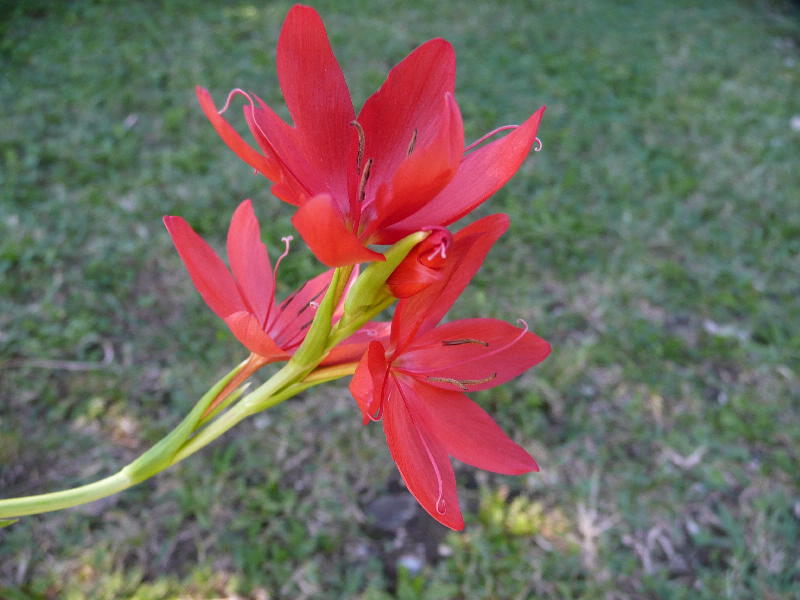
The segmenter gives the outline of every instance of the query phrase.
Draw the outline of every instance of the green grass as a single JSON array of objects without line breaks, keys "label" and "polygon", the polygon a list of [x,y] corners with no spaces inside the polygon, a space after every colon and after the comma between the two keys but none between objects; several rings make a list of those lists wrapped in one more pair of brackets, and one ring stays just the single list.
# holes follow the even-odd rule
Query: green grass
[{"label": "green grass", "polygon": [[[420,42],[440,35],[454,42],[459,60],[458,95],[469,139],[549,105],[540,133],[545,149],[529,159],[513,182],[478,212],[508,211],[513,223],[452,315],[523,318],[555,347],[548,361],[511,384],[476,398],[543,465],[542,473],[514,479],[456,466],[467,531],[450,534],[418,510],[399,530],[383,531],[370,520],[379,498],[403,504],[405,495],[378,426],[364,427],[344,386],[330,386],[257,416],[187,462],[119,496],[83,508],[23,520],[0,532],[0,598],[319,598],[790,598],[800,596],[800,483],[796,472],[800,453],[800,133],[789,124],[800,112],[800,16],[793,4],[762,2],[517,0],[489,8],[484,2],[317,2],[358,105],[380,83],[388,68]],[[0,334],[0,496],[28,494],[90,481],[123,466],[169,430],[208,386],[244,353],[195,293],[159,220],[163,214],[179,214],[220,245],[231,212],[240,199],[253,197],[271,249],[290,231],[289,212],[220,142],[194,102],[193,85],[205,84],[219,102],[232,86],[256,90],[272,105],[282,106],[274,72],[274,43],[288,2],[72,2],[55,6],[39,1],[4,11],[0,44]],[[319,269],[299,243],[282,268],[283,293]],[[96,370],[64,370],[40,361],[101,363],[111,348],[114,359]],[[410,555],[422,560],[418,573],[401,568]]]}]

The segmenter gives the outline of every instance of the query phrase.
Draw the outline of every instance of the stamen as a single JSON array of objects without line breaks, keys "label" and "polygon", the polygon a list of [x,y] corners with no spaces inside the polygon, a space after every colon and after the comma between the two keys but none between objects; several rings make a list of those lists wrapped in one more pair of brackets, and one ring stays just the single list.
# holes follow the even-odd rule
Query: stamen
[{"label": "stamen", "polygon": [[[378,421],[382,419],[384,402],[387,393],[386,389],[389,383],[389,366],[387,366],[383,379],[380,395],[376,398],[374,396],[367,409],[367,415],[370,420],[374,421]],[[378,408],[376,412],[372,413],[368,411],[374,404],[377,399],[378,403]],[[402,397],[402,391],[400,391],[401,395]]]},{"label": "stamen", "polygon": [[296,332],[288,339],[284,343],[283,345],[285,349],[290,349],[293,347],[298,346],[300,342],[304,339],[305,335],[305,330],[313,323],[313,319],[311,319],[298,328]]},{"label": "stamen", "polygon": [[285,310],[286,306],[290,303],[305,286],[308,282],[301,287],[297,290],[293,292],[288,296],[280,303],[278,308],[281,311]]},{"label": "stamen", "polygon": [[363,128],[357,120],[353,120],[350,124],[356,128],[358,137],[358,149],[356,170],[360,172],[365,148],[365,134]]},{"label": "stamen", "polygon": [[444,240],[437,245],[432,252],[425,257],[425,261],[431,262],[435,260],[437,256],[441,255],[441,257],[444,261],[447,258],[446,253],[446,249],[447,245]]},{"label": "stamen", "polygon": [[[426,453],[431,466],[433,468],[437,483],[437,499],[435,505],[437,513],[444,514],[447,507],[446,501],[444,500],[443,479],[440,471],[422,431],[417,426],[414,422],[414,427]],[[397,388],[404,402],[408,407],[408,403],[402,388],[399,384]]]},{"label": "stamen", "polygon": [[[293,293],[285,300],[280,304],[273,320],[267,329],[270,336],[273,340],[277,340],[291,328],[298,320],[303,312],[307,310],[312,303],[320,297],[326,288],[322,288],[311,301],[307,303],[301,308],[290,318],[282,326],[279,331],[270,331],[275,325],[280,314],[288,307],[290,302],[295,298],[297,294],[305,288],[308,283],[307,281],[300,289]],[[290,342],[297,336],[296,332],[290,339],[281,345],[285,349],[288,347]],[[302,331],[302,327],[298,330]]]},{"label": "stamen", "polygon": [[438,491],[436,504],[435,506],[437,513],[444,514],[446,510],[446,503],[443,496],[443,480],[439,469],[423,434],[417,428],[417,432],[427,454],[430,463],[434,470],[437,482]]},{"label": "stamen", "polygon": [[497,376],[497,372],[482,379],[462,380],[452,378],[427,376],[428,381],[436,382],[449,383],[458,387],[463,391],[469,391],[468,385],[485,383],[493,379]]},{"label": "stamen", "polygon": [[491,131],[480,138],[465,148],[465,153],[471,150],[489,138],[500,132],[513,129],[517,129],[518,125],[505,125],[507,126],[502,126]]},{"label": "stamen", "polygon": [[487,347],[489,346],[489,343],[485,341],[472,338],[462,338],[464,339],[445,340],[441,341],[443,346],[452,346],[472,343],[481,345]]},{"label": "stamen", "polygon": [[276,278],[277,276],[278,268],[282,260],[288,255],[290,248],[290,243],[294,240],[292,235],[281,237],[281,241],[285,243],[285,248],[283,252],[276,261],[275,269],[273,271]]},{"label": "stamen", "polygon": [[[272,154],[271,158],[277,161],[281,164],[281,168],[285,169],[292,174],[299,184],[307,190],[305,186],[286,165],[281,159],[270,142],[268,137],[256,118],[256,107],[252,96],[240,88],[235,88],[229,92],[224,105],[217,113],[221,115],[228,109],[233,98],[237,95],[243,95],[248,101],[250,110],[251,130],[254,136],[253,125],[262,137],[263,143],[268,146]],[[256,96],[261,104],[264,104],[262,100]],[[259,173],[256,168],[255,173]]]},{"label": "stamen", "polygon": [[379,403],[377,410],[374,414],[367,412],[367,415],[370,420],[374,422],[380,421],[382,419],[383,411],[383,403],[382,399]]},{"label": "stamen", "polygon": [[249,94],[240,88],[235,88],[230,91],[226,99],[226,101],[222,109],[218,110],[218,114],[221,115],[225,113],[229,107],[232,100],[235,96],[240,94],[246,98],[252,107],[254,107],[254,103],[253,100]]},{"label": "stamen", "polygon": [[[283,252],[276,261],[273,271],[273,284],[275,285],[277,281],[278,271],[280,265],[283,259],[288,255],[290,247],[290,242],[294,240],[292,235],[280,238],[285,243],[285,248]],[[264,317],[264,321],[262,324],[262,328],[266,331],[268,325],[270,314],[273,309],[275,299],[274,288],[273,289],[273,293],[270,299],[268,307]],[[280,304],[279,306],[279,310],[283,310]]]},{"label": "stamen", "polygon": [[418,133],[418,130],[415,128],[413,131],[410,143],[407,150],[407,157],[409,157],[412,153],[415,147],[416,142]]},{"label": "stamen", "polygon": [[[518,319],[517,323],[524,328],[511,340],[505,344],[499,346],[495,346],[493,350],[483,353],[477,355],[472,358],[465,360],[461,360],[458,364],[461,368],[466,364],[477,361],[484,361],[488,358],[504,351],[513,346],[522,339],[529,330],[528,324],[522,319]],[[438,366],[427,369],[414,369],[408,372],[418,376],[427,372],[440,371],[446,367]],[[442,381],[453,383],[448,379],[439,379]],[[438,379],[433,378],[428,378],[435,381]]]},{"label": "stamen", "polygon": [[361,177],[358,189],[358,196],[359,202],[363,203],[366,193],[366,185],[368,181],[373,161],[372,157],[366,161]]},{"label": "stamen", "polygon": [[326,291],[326,288],[323,288],[308,302],[299,310],[297,314],[299,315],[311,306],[318,309],[319,303],[315,301]]},{"label": "stamen", "polygon": [[535,139],[533,151],[538,152],[542,150],[543,146],[542,141],[537,136]]}]

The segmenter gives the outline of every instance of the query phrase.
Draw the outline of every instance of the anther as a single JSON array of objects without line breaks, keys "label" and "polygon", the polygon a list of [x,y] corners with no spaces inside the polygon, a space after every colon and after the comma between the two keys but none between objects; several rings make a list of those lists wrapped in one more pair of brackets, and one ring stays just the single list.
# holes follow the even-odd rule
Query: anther
[{"label": "anther", "polygon": [[365,149],[365,134],[362,126],[357,120],[353,120],[350,124],[356,128],[358,137],[358,149],[356,170],[359,171],[361,170],[361,165]]},{"label": "anther", "polygon": [[373,160],[374,159],[370,158],[365,163],[358,189],[358,196],[359,202],[363,202],[365,198],[366,192],[366,187],[369,177]]},{"label": "anther", "polygon": [[496,377],[498,373],[492,373],[494,374],[481,379],[470,379],[460,380],[452,378],[427,376],[428,381],[435,382],[449,383],[458,387],[463,391],[469,391],[468,385],[487,383]]},{"label": "anther", "polygon": [[538,152],[542,150],[543,146],[542,141],[537,137],[536,136],[533,150],[534,152]]},{"label": "anther", "polygon": [[453,346],[467,344],[478,344],[488,348],[489,343],[485,341],[471,338],[462,338],[464,339],[445,340],[441,341],[443,346]]},{"label": "anther", "polygon": [[415,147],[416,142],[418,133],[418,130],[415,128],[413,131],[410,143],[409,144],[407,151],[407,157],[411,155]]},{"label": "anther", "polygon": [[297,313],[298,316],[311,306],[318,309],[319,303],[315,301],[321,296],[325,290],[324,288],[318,292],[315,296],[300,309]]}]

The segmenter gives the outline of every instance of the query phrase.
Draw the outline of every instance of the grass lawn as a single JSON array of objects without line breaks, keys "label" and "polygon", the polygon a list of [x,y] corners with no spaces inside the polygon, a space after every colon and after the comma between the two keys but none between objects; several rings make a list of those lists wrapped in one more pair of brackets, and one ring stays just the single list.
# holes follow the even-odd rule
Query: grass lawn
[{"label": "grass lawn", "polygon": [[[796,4],[764,1],[510,0],[491,7],[485,1],[317,2],[358,106],[380,84],[388,68],[423,40],[442,35],[454,43],[459,59],[458,97],[470,140],[499,125],[521,121],[542,104],[549,106],[539,133],[545,149],[529,158],[516,178],[479,211],[510,213],[513,223],[451,315],[524,319],[555,348],[546,362],[512,383],[475,397],[541,464],[543,472],[522,477],[499,476],[456,465],[467,530],[452,534],[423,513],[404,490],[378,425],[364,427],[344,383],[318,389],[247,421],[198,455],[126,493],[77,509],[25,519],[0,532],[0,598],[19,599],[316,598],[778,599],[800,597],[800,160],[800,11]],[[88,482],[119,469],[170,430],[209,384],[245,356],[243,350],[194,291],[159,218],[179,214],[221,247],[232,210],[242,198],[252,197],[272,253],[291,230],[290,212],[219,140],[192,97],[195,84],[208,86],[219,103],[233,86],[258,91],[269,104],[283,107],[274,72],[275,40],[289,2],[188,2],[30,1],[0,13],[0,434],[0,497],[37,493]],[[320,269],[310,253],[297,243],[282,268],[281,295]],[[379,514],[389,511],[394,523],[381,527]]]}]

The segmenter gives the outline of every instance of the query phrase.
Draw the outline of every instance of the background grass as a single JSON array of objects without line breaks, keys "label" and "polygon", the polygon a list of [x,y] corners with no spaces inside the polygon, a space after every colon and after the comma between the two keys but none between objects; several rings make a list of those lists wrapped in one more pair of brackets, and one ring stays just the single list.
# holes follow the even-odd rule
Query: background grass
[{"label": "background grass", "polygon": [[[382,80],[388,68],[428,37],[447,36],[459,52],[458,95],[470,140],[501,123],[519,122],[541,104],[549,105],[540,133],[545,146],[481,212],[508,211],[514,223],[452,315],[525,318],[555,349],[539,368],[478,400],[543,465],[542,473],[514,479],[456,466],[467,531],[450,534],[415,507],[401,484],[378,426],[364,427],[344,386],[330,386],[255,417],[191,460],[126,493],[79,509],[27,519],[0,532],[0,597],[7,598],[464,598],[792,598],[800,596],[800,485],[800,379],[800,18],[794,5],[753,1],[514,0],[490,7],[487,2],[317,2],[358,105]],[[203,234],[221,244],[233,206],[252,196],[271,249],[290,231],[289,212],[220,142],[194,102],[193,85],[209,86],[218,102],[232,86],[255,90],[275,106],[282,106],[274,72],[274,43],[289,3],[183,1],[26,3],[3,9],[0,53],[0,387],[0,496],[34,493],[87,482],[118,469],[169,430],[211,382],[244,354],[195,293],[160,222],[161,214],[182,214]],[[319,268],[298,244],[282,270],[282,293]],[[377,515],[394,516],[382,529]]]}]

